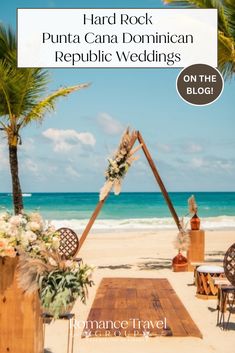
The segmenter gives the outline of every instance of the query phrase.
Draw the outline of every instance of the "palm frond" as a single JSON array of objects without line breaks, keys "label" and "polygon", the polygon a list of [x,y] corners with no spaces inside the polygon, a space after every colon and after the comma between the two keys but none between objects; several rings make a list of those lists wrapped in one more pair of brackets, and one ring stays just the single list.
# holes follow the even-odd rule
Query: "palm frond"
[{"label": "palm frond", "polygon": [[165,0],[164,2],[167,4],[172,4],[170,5],[188,8],[192,8],[211,9],[217,9],[218,11],[218,22],[219,30],[222,31],[228,35],[229,35],[229,33],[228,22],[225,14],[224,13],[224,8],[222,5],[221,1],[217,0]]},{"label": "palm frond", "polygon": [[163,2],[166,4],[172,4],[173,6],[186,7],[190,7],[207,8],[215,8],[216,4],[220,1],[216,0],[164,0]]},{"label": "palm frond", "polygon": [[62,88],[59,89],[40,101],[35,105],[33,106],[31,111],[27,114],[27,116],[21,118],[20,124],[21,128],[27,125],[33,121],[38,121],[42,120],[42,119],[47,112],[53,111],[55,107],[55,103],[58,98],[67,96],[71,93],[87,87],[90,85],[86,83],[74,86]]},{"label": "palm frond", "polygon": [[235,1],[233,0],[223,0],[224,5],[225,9],[225,13],[228,19],[229,28],[230,34],[233,38],[235,41]]},{"label": "palm frond", "polygon": [[45,70],[38,68],[31,68],[29,69],[20,69],[22,74],[21,81],[21,86],[23,83],[23,87],[21,88],[20,97],[19,95],[16,103],[14,106],[14,114],[19,117],[21,115],[27,115],[39,101],[43,92],[45,91],[49,82],[49,72]]},{"label": "palm frond", "polygon": [[19,72],[13,67],[8,64],[6,60],[0,60],[0,116],[5,116],[9,115],[9,120],[13,114],[13,108],[16,95],[17,97],[17,91],[19,94],[20,86],[18,83],[21,78],[21,76]]},{"label": "palm frond", "polygon": [[9,59],[14,57],[10,56],[17,50],[16,39],[14,32],[10,29],[10,27],[6,29],[4,25],[2,24],[0,24],[0,60],[5,59]]},{"label": "palm frond", "polygon": [[235,71],[235,52],[234,43],[231,38],[229,38],[222,33],[219,33],[219,50],[220,54],[218,60],[218,66],[221,72],[226,79],[231,79],[232,76]]},{"label": "palm frond", "polygon": [[218,49],[219,47],[218,56],[218,67],[225,79],[231,78],[235,71],[235,0],[165,0],[164,3],[170,5],[188,8],[213,8],[218,10],[218,28],[219,32],[218,41]]}]

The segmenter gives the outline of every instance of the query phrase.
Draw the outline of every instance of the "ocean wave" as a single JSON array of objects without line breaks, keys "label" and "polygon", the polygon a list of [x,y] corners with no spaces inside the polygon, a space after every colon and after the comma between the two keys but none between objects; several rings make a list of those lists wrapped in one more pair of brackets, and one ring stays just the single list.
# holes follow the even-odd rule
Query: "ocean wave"
[{"label": "ocean wave", "polygon": [[[119,220],[113,219],[100,219],[96,220],[92,228],[93,231],[108,231],[131,230],[149,230],[172,229],[176,229],[175,223],[173,219],[169,217],[163,218],[142,218],[120,219]],[[219,216],[215,217],[201,218],[201,229],[209,230],[224,229],[235,229],[235,216]],[[70,219],[72,220],[54,220],[51,222],[56,228],[65,227],[69,227],[76,230],[80,232],[84,230],[89,220],[88,219],[80,220]],[[189,218],[185,218],[185,222],[189,222]]]}]

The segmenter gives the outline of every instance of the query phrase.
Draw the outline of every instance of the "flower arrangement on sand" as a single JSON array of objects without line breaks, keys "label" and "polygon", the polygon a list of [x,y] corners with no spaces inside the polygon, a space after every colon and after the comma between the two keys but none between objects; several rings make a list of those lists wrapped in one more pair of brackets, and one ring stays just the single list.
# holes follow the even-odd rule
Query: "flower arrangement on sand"
[{"label": "flower arrangement on sand", "polygon": [[19,285],[26,294],[38,290],[41,303],[43,309],[51,314],[56,318],[74,304],[75,300],[79,297],[84,304],[88,294],[88,286],[93,286],[93,281],[91,280],[92,268],[85,264],[80,264],[71,258],[67,260],[62,259],[58,252],[60,240],[59,235],[53,226],[44,222],[42,218],[38,213],[11,215],[7,213],[0,214],[0,258],[8,257],[15,258],[18,254],[17,277]]},{"label": "flower arrangement on sand", "polygon": [[141,148],[141,145],[133,149],[132,150],[131,141],[132,135],[129,128],[124,132],[122,138],[117,151],[112,159],[110,157],[108,160],[109,165],[105,173],[105,177],[106,181],[104,185],[100,191],[100,200],[104,200],[105,198],[112,189],[114,189],[114,194],[117,195],[121,192],[121,183],[133,161],[137,160],[139,158],[134,156],[134,153]]}]

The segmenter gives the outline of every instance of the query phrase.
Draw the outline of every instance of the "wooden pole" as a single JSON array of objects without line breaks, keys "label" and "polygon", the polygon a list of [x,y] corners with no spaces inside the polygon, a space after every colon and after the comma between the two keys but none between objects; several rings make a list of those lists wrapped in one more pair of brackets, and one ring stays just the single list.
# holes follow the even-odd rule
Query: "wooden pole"
[{"label": "wooden pole", "polygon": [[101,201],[99,201],[88,223],[84,231],[83,232],[79,242],[79,249],[80,251],[81,247],[85,240],[88,234],[96,219],[106,200],[108,196],[108,194],[105,199]]},{"label": "wooden pole", "polygon": [[[109,195],[109,193],[105,198],[104,200],[99,201],[88,223],[86,227],[81,236],[79,244],[79,250],[80,250],[86,238],[96,219],[104,204]],[[134,131],[132,134],[130,145],[130,149],[133,147],[136,141],[138,136],[138,132]]]},{"label": "wooden pole", "polygon": [[155,178],[159,186],[167,204],[175,222],[179,230],[181,229],[181,227],[178,216],[174,208],[170,198],[165,187],[161,178],[158,172],[154,162],[150,154],[142,136],[140,132],[138,130],[137,135],[137,137],[139,142],[142,146],[143,151],[146,157],[151,168]]}]

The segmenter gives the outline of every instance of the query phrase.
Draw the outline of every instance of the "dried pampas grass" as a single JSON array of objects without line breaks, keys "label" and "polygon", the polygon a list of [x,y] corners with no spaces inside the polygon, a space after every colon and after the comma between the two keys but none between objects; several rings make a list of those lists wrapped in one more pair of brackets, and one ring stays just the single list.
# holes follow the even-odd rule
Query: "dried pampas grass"
[{"label": "dried pampas grass", "polygon": [[101,201],[105,199],[111,190],[113,186],[113,183],[115,182],[108,180],[107,180],[104,185],[100,190],[99,200]]},{"label": "dried pampas grass", "polygon": [[121,138],[120,145],[119,143],[118,151],[122,150],[123,149],[127,150],[128,152],[129,150],[131,139],[131,137],[130,128],[128,127],[123,134]]},{"label": "dried pampas grass", "polygon": [[114,192],[115,195],[119,195],[121,191],[121,183],[120,179],[116,179],[113,184],[113,188]]},{"label": "dried pampas grass", "polygon": [[188,209],[190,214],[196,214],[198,209],[198,208],[194,195],[192,195],[188,200]]},{"label": "dried pampas grass", "polygon": [[46,272],[51,272],[59,268],[63,269],[64,265],[64,261],[62,260],[60,255],[55,251],[41,251],[42,258],[33,258],[23,253],[19,256],[19,260],[17,268],[17,280],[19,285],[23,290],[26,294],[30,294],[39,289],[38,284],[38,280],[39,276]]},{"label": "dried pampas grass", "polygon": [[42,260],[38,259],[30,258],[31,257],[24,255],[19,256],[19,261],[17,269],[17,278],[19,286],[23,289],[25,293],[30,294],[37,290],[38,290],[38,282],[37,280],[39,275],[44,272],[47,271],[47,266]]},{"label": "dried pampas grass", "polygon": [[177,235],[176,239],[174,242],[174,244],[175,248],[181,251],[186,251],[189,249],[190,243],[190,237],[189,232],[187,229],[187,224],[184,223],[184,219],[182,218],[180,221],[181,228],[178,234]]}]

